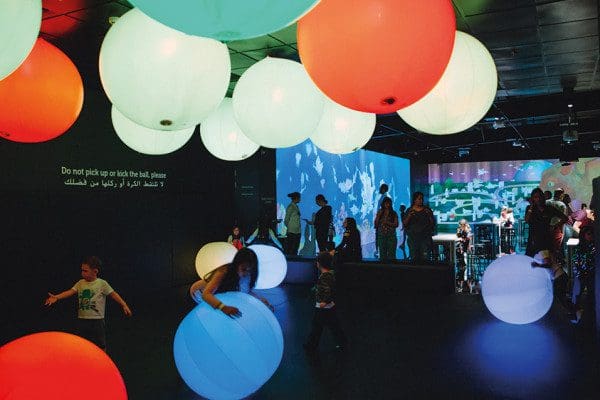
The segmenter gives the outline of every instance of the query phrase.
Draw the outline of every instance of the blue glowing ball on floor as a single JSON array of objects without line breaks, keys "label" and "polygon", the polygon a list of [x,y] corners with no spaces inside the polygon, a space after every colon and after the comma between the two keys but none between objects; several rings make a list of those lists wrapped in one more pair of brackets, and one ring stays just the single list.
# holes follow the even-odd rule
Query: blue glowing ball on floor
[{"label": "blue glowing ball on floor", "polygon": [[191,389],[200,395],[212,399],[238,399],[243,398],[255,392],[271,377],[278,367],[283,353],[283,337],[279,323],[271,311],[262,303],[250,295],[239,292],[226,292],[215,296],[226,305],[237,307],[242,314],[240,318],[232,318],[213,308],[205,302],[198,304],[182,321],[177,330],[174,341],[174,355],[176,366],[182,378]]},{"label": "blue glowing ball on floor", "polygon": [[492,262],[485,271],[482,281],[482,294],[485,304],[490,312],[497,318],[505,322],[513,324],[526,324],[536,321],[544,316],[552,306],[553,294],[552,282],[546,269],[537,267],[532,269],[533,258],[527,256],[514,254],[501,257]]}]

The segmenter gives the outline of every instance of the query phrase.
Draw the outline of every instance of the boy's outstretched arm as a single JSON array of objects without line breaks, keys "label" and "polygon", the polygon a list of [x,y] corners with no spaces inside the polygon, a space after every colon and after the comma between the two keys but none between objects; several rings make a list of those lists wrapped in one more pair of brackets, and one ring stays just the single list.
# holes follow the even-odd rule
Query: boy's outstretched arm
[{"label": "boy's outstretched arm", "polygon": [[124,313],[128,317],[132,315],[132,311],[130,309],[127,304],[116,291],[112,291],[109,295],[113,300],[120,304]]},{"label": "boy's outstretched arm", "polygon": [[49,306],[55,303],[59,300],[67,298],[72,296],[76,294],[77,292],[73,289],[69,289],[63,292],[62,292],[57,295],[55,295],[50,292],[48,292],[48,297],[45,302],[45,306]]}]

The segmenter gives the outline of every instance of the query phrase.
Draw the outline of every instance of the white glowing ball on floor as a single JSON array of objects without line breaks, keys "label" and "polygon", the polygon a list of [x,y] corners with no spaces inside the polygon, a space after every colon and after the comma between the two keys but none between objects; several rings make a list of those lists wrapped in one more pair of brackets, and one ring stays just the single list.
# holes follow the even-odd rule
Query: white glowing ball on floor
[{"label": "white glowing ball on floor", "polygon": [[237,123],[233,114],[233,107],[231,98],[226,97],[217,110],[213,111],[200,125],[201,139],[204,145],[211,154],[220,159],[227,161],[239,161],[249,157],[258,150],[260,146],[250,140],[242,131]]},{"label": "white glowing ball on floor", "polygon": [[231,67],[229,53],[226,45],[216,40],[187,35],[156,22],[136,9],[132,9],[117,20],[105,36],[100,52],[99,65],[101,81],[107,95],[113,104],[129,119],[148,128],[160,130],[179,130],[197,125],[218,107],[225,95],[229,84]]},{"label": "white glowing ball on floor", "polygon": [[281,328],[273,313],[261,302],[252,296],[241,292],[228,292],[215,295],[219,300],[229,306],[237,307],[243,316],[234,319],[204,302],[196,306],[182,321],[177,329],[174,341],[174,356],[177,369],[181,377],[192,390],[201,396],[212,399],[238,399],[245,398],[259,389],[276,372],[282,357],[284,344]]},{"label": "white glowing ball on floor", "polygon": [[311,141],[319,148],[327,152],[335,154],[344,154],[353,152],[364,146],[372,136],[376,125],[376,114],[362,112],[350,109],[338,104],[331,100],[325,99],[324,111],[317,127],[310,137]]},{"label": "white glowing ball on floor", "polygon": [[525,324],[533,322],[543,317],[551,307],[553,299],[553,291],[552,282],[546,269],[538,267],[532,269],[533,258],[522,255],[513,254],[500,257],[491,263],[487,268],[482,279],[482,295],[486,306],[493,315],[502,321],[513,324]]},{"label": "white glowing ball on floor", "polygon": [[306,140],[316,127],[323,112],[324,98],[310,79],[304,68],[300,63],[290,60],[267,57],[252,66],[242,74],[234,90],[233,97],[233,107],[236,121],[246,136],[255,143],[265,147],[274,148],[283,148],[296,145]]},{"label": "white glowing ball on floor", "polygon": [[194,133],[195,126],[175,131],[167,131],[151,129],[140,125],[128,119],[114,106],[112,106],[111,115],[113,126],[117,135],[126,146],[140,153],[150,155],[162,155],[174,152],[186,144]]},{"label": "white glowing ball on floor", "polygon": [[287,261],[284,254],[278,248],[267,245],[256,244],[248,247],[256,253],[258,260],[258,276],[255,285],[255,289],[269,289],[278,286],[284,279],[287,273]]},{"label": "white glowing ball on floor", "polygon": [[30,53],[37,39],[41,24],[42,8],[41,0],[2,0],[0,3],[0,80],[11,74],[20,66]]},{"label": "white glowing ball on floor", "polygon": [[203,278],[207,274],[219,267],[232,262],[238,250],[232,244],[225,242],[211,242],[203,246],[198,252],[195,259],[195,268],[200,278]]},{"label": "white glowing ball on floor", "polygon": [[401,118],[411,126],[423,132],[434,134],[451,134],[463,131],[471,127],[484,117],[492,104],[497,90],[497,73],[493,58],[483,44],[470,35],[457,31],[452,55],[444,73],[434,88],[420,100],[409,106],[397,111]]}]

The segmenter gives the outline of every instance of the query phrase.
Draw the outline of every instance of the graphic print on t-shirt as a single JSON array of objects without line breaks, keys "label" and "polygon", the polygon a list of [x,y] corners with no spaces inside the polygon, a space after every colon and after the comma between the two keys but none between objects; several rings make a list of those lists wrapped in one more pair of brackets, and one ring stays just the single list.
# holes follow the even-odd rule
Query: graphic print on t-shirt
[{"label": "graphic print on t-shirt", "polygon": [[89,289],[86,289],[82,290],[79,296],[79,309],[82,310],[92,310],[98,312],[98,310],[96,307],[96,302],[92,300],[95,294],[94,290]]}]

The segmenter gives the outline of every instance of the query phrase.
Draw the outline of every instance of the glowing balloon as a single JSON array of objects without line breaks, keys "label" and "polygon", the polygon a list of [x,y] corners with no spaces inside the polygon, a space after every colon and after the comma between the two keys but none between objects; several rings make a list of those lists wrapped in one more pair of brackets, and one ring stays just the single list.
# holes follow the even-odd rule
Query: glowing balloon
[{"label": "glowing balloon", "polygon": [[216,110],[203,121],[200,127],[201,139],[204,145],[211,154],[220,159],[228,161],[237,161],[242,160],[252,155],[258,150],[260,146],[248,139],[239,127],[235,119],[233,112],[232,99],[226,97],[217,110]]},{"label": "glowing balloon", "polygon": [[367,2],[340,0],[327,0],[320,3],[308,14],[299,20],[297,34],[299,54],[303,64],[314,82],[332,100],[354,110],[373,113],[390,113],[414,103],[432,89],[443,73],[451,55],[455,32],[455,16],[451,1],[445,0],[375,0]]},{"label": "glowing balloon", "polygon": [[176,151],[188,142],[194,132],[195,127],[186,128],[178,131],[171,131],[155,130],[139,125],[125,117],[117,108],[113,106],[111,112],[113,126],[119,138],[130,148],[142,154],[155,155],[161,155],[170,153]]},{"label": "glowing balloon", "polygon": [[243,315],[238,318],[232,318],[204,302],[196,306],[182,321],[177,330],[174,341],[174,358],[179,373],[188,386],[198,394],[211,399],[241,399],[258,390],[275,372],[281,360],[283,352],[283,340],[281,328],[273,313],[262,303],[250,295],[239,292],[226,292],[215,296],[226,305],[237,307]]},{"label": "glowing balloon", "polygon": [[245,39],[264,35],[279,30],[294,22],[313,7],[320,0],[296,0],[292,1],[270,0],[254,0],[250,1],[228,0],[173,0],[168,2],[152,0],[134,0],[130,2],[140,9],[146,14],[166,25],[191,35],[203,36],[225,41]]},{"label": "glowing balloon", "polygon": [[420,131],[432,134],[450,134],[460,132],[473,126],[485,115],[492,104],[496,94],[497,84],[497,74],[493,58],[481,42],[467,34],[457,31],[453,52],[448,65],[441,79],[427,95],[415,103],[397,112],[404,121]]},{"label": "glowing balloon", "polygon": [[296,145],[307,139],[317,125],[323,112],[324,98],[312,83],[301,64],[290,60],[267,57],[252,66],[242,74],[234,90],[233,97],[233,104],[234,114],[239,126],[249,139],[258,144],[266,147],[277,148],[288,147]]},{"label": "glowing balloon", "polygon": [[283,253],[278,248],[267,245],[256,244],[248,247],[256,253],[258,260],[258,276],[255,285],[255,289],[269,289],[278,286],[284,279],[287,273],[287,261]]},{"label": "glowing balloon", "polygon": [[26,58],[32,49],[39,33],[41,22],[42,9],[41,0],[2,0],[0,3],[0,80],[11,74]]},{"label": "glowing balloon", "polygon": [[200,278],[202,278],[210,272],[221,266],[232,262],[237,250],[232,244],[225,242],[213,242],[205,245],[199,250],[196,256],[195,263],[196,270]]},{"label": "glowing balloon", "polygon": [[53,139],[67,131],[76,120],[81,110],[83,103],[83,86],[81,78],[77,69],[71,60],[59,49],[42,39],[38,39],[33,49],[27,58],[16,71],[0,82],[0,136],[13,141],[28,143],[44,142]]},{"label": "glowing balloon", "polygon": [[230,59],[227,46],[215,40],[182,34],[153,20],[135,8],[120,17],[105,36],[100,52],[99,65],[101,81],[108,97],[121,113],[134,122],[152,129],[161,130],[180,130],[197,125],[218,106],[226,94],[230,77]]},{"label": "glowing balloon", "polygon": [[375,128],[376,120],[376,115],[371,113],[365,113],[353,110],[340,105],[326,98],[323,115],[315,131],[310,137],[311,141],[318,147],[327,152],[335,154],[343,154],[350,153],[359,149],[365,145],[372,136]]},{"label": "glowing balloon", "polygon": [[551,306],[553,299],[553,292],[552,283],[548,273],[544,268],[532,268],[531,264],[533,259],[527,256],[514,254],[500,257],[491,263],[486,270],[482,279],[482,293],[483,299],[489,311],[496,317],[505,322],[513,324],[525,324],[533,322],[544,316]]},{"label": "glowing balloon", "polygon": [[[29,399],[79,399],[83,397],[90,400],[110,399],[119,400],[127,400],[127,394],[124,382],[116,366],[106,353],[92,343],[78,336],[60,332],[43,332],[24,336],[0,347],[0,399],[24,400]],[[102,384],[90,386],[90,382],[98,382]]]}]

